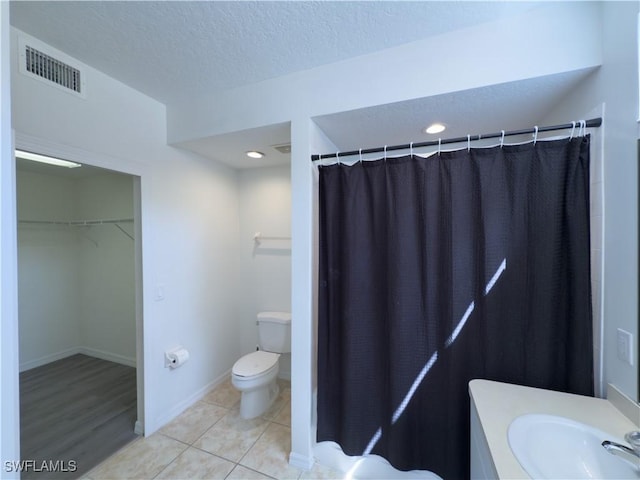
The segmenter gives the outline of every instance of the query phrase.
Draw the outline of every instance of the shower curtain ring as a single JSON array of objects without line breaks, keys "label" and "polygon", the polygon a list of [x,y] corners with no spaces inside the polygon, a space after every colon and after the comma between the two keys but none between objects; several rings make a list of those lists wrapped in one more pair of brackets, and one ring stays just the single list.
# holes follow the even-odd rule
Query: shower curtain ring
[{"label": "shower curtain ring", "polygon": [[538,131],[538,126],[535,126],[534,129],[534,135],[533,144],[535,145],[537,141]]},{"label": "shower curtain ring", "polygon": [[363,162],[362,155],[362,148],[360,148],[359,151],[359,158],[361,164]]},{"label": "shower curtain ring", "polygon": [[574,135],[576,124],[576,122],[574,121],[572,121],[572,128],[570,138],[571,141]]},{"label": "shower curtain ring", "polygon": [[338,165],[340,165],[341,164],[339,156],[339,153],[341,152],[337,151],[336,153],[336,157]]},{"label": "shower curtain ring", "polygon": [[386,162],[387,158],[387,145],[385,145],[384,148],[384,159]]},{"label": "shower curtain ring", "polygon": [[438,141],[438,156],[440,156],[441,152],[441,138],[439,138]]},{"label": "shower curtain ring", "polygon": [[467,137],[468,143],[467,141],[468,145],[468,151],[469,153],[471,148],[470,143],[471,141],[470,136],[472,135],[468,134]]},{"label": "shower curtain ring", "polygon": [[410,156],[413,157],[413,142],[411,142],[410,145]]},{"label": "shower curtain ring", "polygon": [[500,148],[503,148],[504,144],[505,132],[505,130],[501,130],[501,134]]}]

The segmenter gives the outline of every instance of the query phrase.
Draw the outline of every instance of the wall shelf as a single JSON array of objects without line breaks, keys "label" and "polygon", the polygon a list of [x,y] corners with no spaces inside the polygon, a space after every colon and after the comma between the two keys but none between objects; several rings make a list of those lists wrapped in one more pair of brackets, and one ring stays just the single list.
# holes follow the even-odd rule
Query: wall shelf
[{"label": "wall shelf", "polygon": [[291,236],[270,236],[264,235],[260,232],[256,232],[253,237],[254,243],[254,249],[277,250],[291,250]]}]

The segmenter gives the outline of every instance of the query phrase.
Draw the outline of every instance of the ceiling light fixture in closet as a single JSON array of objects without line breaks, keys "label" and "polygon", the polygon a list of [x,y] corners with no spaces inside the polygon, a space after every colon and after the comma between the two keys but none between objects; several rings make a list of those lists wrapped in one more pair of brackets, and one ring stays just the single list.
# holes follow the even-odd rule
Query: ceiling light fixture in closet
[{"label": "ceiling light fixture in closet", "polygon": [[443,132],[446,128],[445,124],[435,123],[423,129],[425,130],[423,131],[428,134],[435,134]]},{"label": "ceiling light fixture in closet", "polygon": [[75,168],[83,166],[78,163],[51,157],[24,151],[19,150],[15,150],[15,156],[22,159],[27,160],[34,161],[51,165],[64,167],[69,168]]},{"label": "ceiling light fixture in closet", "polygon": [[262,158],[266,155],[264,153],[257,151],[249,151],[245,153],[248,157],[258,159]]}]

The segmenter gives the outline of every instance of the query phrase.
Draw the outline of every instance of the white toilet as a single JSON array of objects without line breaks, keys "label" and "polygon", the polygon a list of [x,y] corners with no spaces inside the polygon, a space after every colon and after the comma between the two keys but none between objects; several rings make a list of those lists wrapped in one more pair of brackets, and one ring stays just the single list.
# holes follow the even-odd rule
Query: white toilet
[{"label": "white toilet", "polygon": [[291,344],[291,314],[287,312],[260,312],[257,316],[259,340],[259,350],[243,356],[232,367],[232,385],[241,392],[240,415],[246,419],[257,417],[266,411],[271,405],[279,393],[279,388],[276,381],[279,369],[279,360],[280,354],[290,352]]}]

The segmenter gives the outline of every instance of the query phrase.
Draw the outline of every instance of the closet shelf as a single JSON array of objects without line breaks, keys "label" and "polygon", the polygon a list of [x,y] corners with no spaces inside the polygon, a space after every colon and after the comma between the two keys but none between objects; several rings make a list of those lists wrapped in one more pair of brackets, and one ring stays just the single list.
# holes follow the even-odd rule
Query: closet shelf
[{"label": "closet shelf", "polygon": [[267,241],[271,240],[278,241],[290,241],[292,237],[288,236],[266,236],[264,235],[260,232],[256,232],[253,237],[255,244],[259,244],[263,241]]}]

